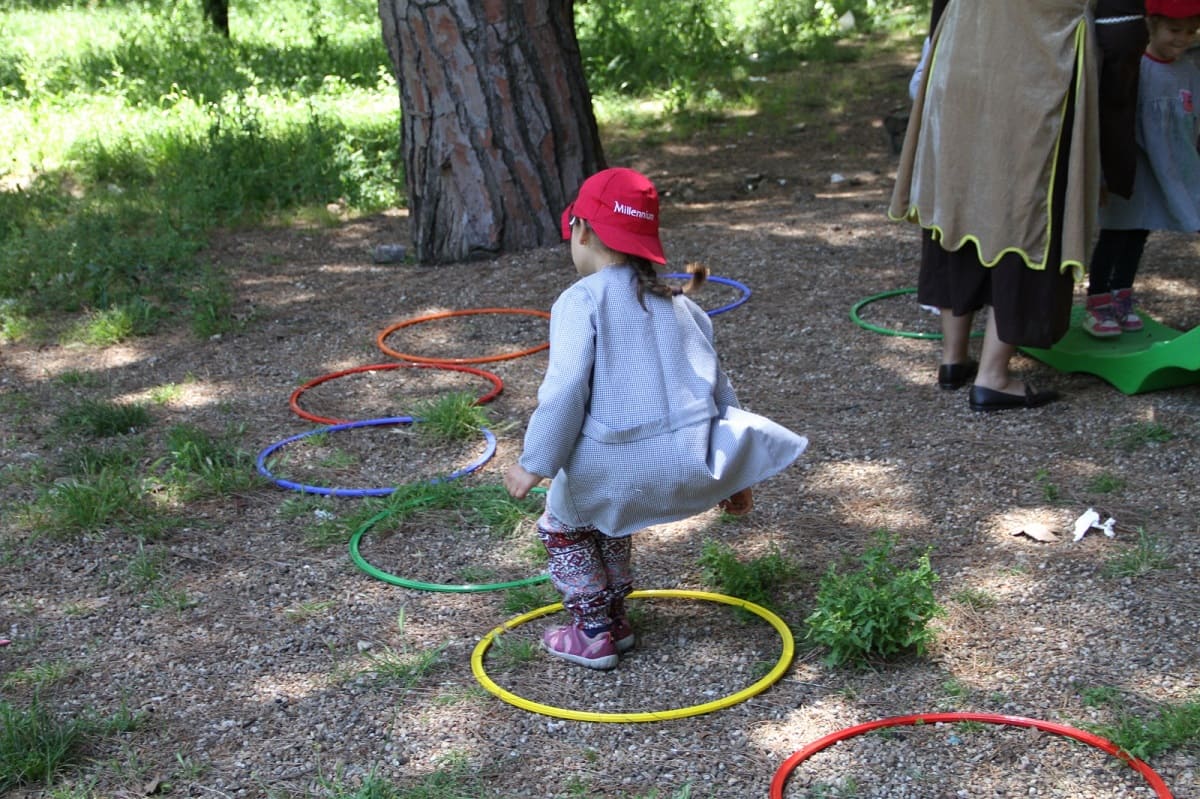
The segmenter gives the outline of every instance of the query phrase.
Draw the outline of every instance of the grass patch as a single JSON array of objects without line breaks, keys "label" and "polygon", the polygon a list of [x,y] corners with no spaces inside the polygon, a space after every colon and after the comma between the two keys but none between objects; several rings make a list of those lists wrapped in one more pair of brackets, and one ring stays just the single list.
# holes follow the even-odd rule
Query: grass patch
[{"label": "grass patch", "polygon": [[38,783],[50,784],[54,776],[73,763],[79,762],[86,744],[104,736],[134,729],[140,722],[140,717],[124,709],[104,719],[89,715],[67,718],[56,717],[35,695],[29,706],[22,708],[0,699],[0,791]]},{"label": "grass patch", "polygon": [[356,504],[354,511],[339,521],[329,520],[331,524],[336,524],[340,531],[335,536],[331,531],[328,537],[348,540],[350,535],[364,525],[374,520],[396,527],[419,514],[431,512],[450,511],[460,514],[465,524],[483,528],[492,538],[508,538],[535,519],[541,511],[541,498],[536,494],[521,500],[514,499],[500,486],[468,486],[458,480],[400,485],[391,494]]},{"label": "grass patch", "polygon": [[1088,485],[1089,490],[1095,493],[1104,494],[1113,493],[1121,490],[1126,486],[1127,482],[1124,478],[1108,473],[1101,473],[1092,478]]},{"label": "grass patch", "polygon": [[497,635],[493,640],[489,652],[489,662],[494,664],[497,670],[502,672],[517,668],[538,658],[541,654],[541,647],[536,641],[515,638],[511,636]]},{"label": "grass patch", "polygon": [[1116,744],[1134,757],[1145,760],[1168,751],[1185,747],[1194,748],[1200,740],[1200,701],[1190,701],[1183,704],[1163,707],[1151,717],[1141,717],[1121,711],[1119,720],[1110,725],[1089,725],[1090,730]]},{"label": "grass patch", "polygon": [[1165,443],[1175,438],[1175,434],[1165,426],[1155,422],[1138,422],[1120,427],[1109,440],[1110,445],[1123,451],[1129,453],[1153,444]]},{"label": "grass patch", "polygon": [[[364,656],[369,665],[369,670],[378,679],[391,683],[398,683],[407,690],[416,686],[422,678],[440,664],[446,647],[444,645],[432,648],[427,647],[414,652],[410,647],[404,646],[399,650],[386,646],[377,652],[366,650]],[[407,618],[405,608],[398,612],[396,619],[399,634],[403,638],[406,633]]]},{"label": "grass patch", "polygon": [[180,490],[182,499],[195,499],[206,496],[222,496],[251,489],[262,482],[254,469],[253,455],[237,446],[245,427],[234,427],[221,436],[215,436],[200,428],[190,425],[175,425],[167,431],[165,443],[169,456],[169,463],[164,482]]},{"label": "grass patch", "polygon": [[1136,544],[1122,552],[1109,558],[1103,565],[1101,572],[1105,577],[1120,578],[1140,577],[1153,571],[1167,569],[1173,566],[1167,551],[1158,540],[1140,527]]},{"label": "grass patch", "polygon": [[705,580],[727,595],[739,598],[770,609],[775,603],[775,593],[798,573],[797,566],[776,552],[748,560],[739,559],[730,547],[709,540],[703,546],[699,562],[704,572]]},{"label": "grass patch", "polygon": [[1080,693],[1083,704],[1087,707],[1091,707],[1096,708],[1114,704],[1118,702],[1120,698],[1120,693],[1117,688],[1109,686],[1096,686],[1083,689]]},{"label": "grass patch", "polygon": [[509,615],[520,615],[557,602],[562,599],[553,587],[545,583],[540,583],[532,585],[522,586],[506,590],[503,595],[502,606],[503,611]]},{"label": "grass patch", "polygon": [[36,691],[59,682],[80,670],[69,661],[61,659],[38,663],[20,670],[8,672],[0,682],[0,686],[9,689],[19,686],[31,687]]},{"label": "grass patch", "polygon": [[1051,481],[1049,472],[1045,469],[1039,469],[1035,475],[1035,479],[1040,486],[1042,495],[1045,500],[1050,503],[1058,502],[1061,498],[1061,491],[1057,485]]},{"label": "grass patch", "polygon": [[485,408],[477,404],[474,394],[463,392],[453,392],[436,398],[414,403],[412,415],[422,423],[415,427],[421,435],[430,437],[434,440],[454,442],[472,439],[478,436],[481,429],[488,426],[488,414]]},{"label": "grass patch", "polygon": [[0,82],[8,89],[0,100],[0,150],[11,155],[3,166],[18,178],[0,193],[0,331],[7,341],[37,334],[34,318],[55,312],[83,315],[64,335],[65,339],[102,345],[160,330],[167,311],[183,311],[198,336],[212,336],[238,326],[227,281],[195,260],[205,233],[215,225],[239,225],[286,217],[296,209],[337,204],[351,212],[371,212],[402,205],[397,94],[375,7],[344,0],[315,4],[297,0],[269,0],[243,8],[230,39],[215,35],[200,17],[200,4],[6,4],[0,12]]},{"label": "grass patch", "polygon": [[61,429],[71,432],[79,431],[96,438],[109,437],[134,433],[147,428],[152,424],[153,418],[148,409],[142,405],[93,400],[86,400],[66,409],[60,416],[58,422]]},{"label": "grass patch", "polygon": [[972,588],[965,588],[954,593],[951,598],[958,603],[974,610],[983,610],[991,608],[996,605],[996,598],[991,594],[983,590]]},{"label": "grass patch", "polygon": [[110,346],[138,336],[150,335],[158,329],[159,322],[167,316],[165,311],[140,298],[134,297],[119,304],[87,312],[82,319],[69,326],[60,338],[60,343],[65,345],[74,343],[92,346]]},{"label": "grass patch", "polygon": [[38,531],[61,537],[99,531],[117,522],[134,522],[146,515],[149,510],[139,489],[138,481],[126,470],[105,467],[95,474],[60,482],[42,491],[31,509],[32,527]]},{"label": "grass patch", "polygon": [[388,781],[381,778],[373,771],[356,783],[351,783],[338,776],[332,779],[322,778],[319,782],[327,799],[474,799],[485,794],[480,778],[469,773],[465,765],[455,760],[423,776],[413,784],[403,789],[398,788]]},{"label": "grass patch", "polygon": [[369,665],[369,671],[382,681],[390,683],[398,683],[407,690],[416,686],[424,676],[434,669],[441,661],[445,646],[417,652],[398,650],[386,646],[379,652],[367,651],[364,656]]}]

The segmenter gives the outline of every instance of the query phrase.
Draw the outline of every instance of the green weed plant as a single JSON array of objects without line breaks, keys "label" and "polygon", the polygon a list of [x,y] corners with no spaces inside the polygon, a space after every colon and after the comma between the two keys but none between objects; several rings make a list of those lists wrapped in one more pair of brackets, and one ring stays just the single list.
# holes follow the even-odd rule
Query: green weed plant
[{"label": "green weed plant", "polygon": [[259,483],[259,478],[253,467],[253,456],[238,445],[244,431],[244,426],[235,426],[218,436],[193,425],[181,424],[170,427],[166,433],[165,445],[169,455],[163,483],[178,489],[182,499],[194,499],[207,496],[223,496],[250,489]]},{"label": "green weed plant", "polygon": [[123,709],[106,718],[101,718],[89,713],[78,716],[62,718],[53,713],[35,694],[27,708],[22,708],[0,699],[0,792],[40,783],[48,785],[61,770],[80,760],[86,743],[98,738],[135,729],[141,721],[140,716]]},{"label": "green weed plant", "polygon": [[909,652],[923,654],[933,635],[929,622],[943,612],[934,595],[933,587],[939,578],[931,565],[928,550],[919,555],[909,566],[903,567],[894,561],[895,537],[880,531],[874,544],[861,556],[857,570],[839,572],[834,564],[820,580],[815,611],[806,619],[808,639],[829,649],[825,661],[829,666],[866,665],[873,659],[890,659]]},{"label": "green weed plant", "polygon": [[503,595],[502,608],[505,613],[511,615],[518,615],[559,602],[561,598],[551,586],[541,583],[532,585],[521,586],[506,590]]},{"label": "green weed plant", "polygon": [[1195,749],[1200,742],[1200,701],[1193,700],[1182,704],[1163,707],[1152,716],[1144,717],[1122,711],[1118,720],[1112,724],[1087,726],[1095,733],[1111,741],[1136,758],[1146,760],[1169,751],[1184,748]]},{"label": "green weed plant", "polygon": [[1150,445],[1165,443],[1175,438],[1175,434],[1168,427],[1156,422],[1139,422],[1126,425],[1117,430],[1109,440],[1109,444],[1125,452],[1132,452]]},{"label": "green weed plant", "polygon": [[38,531],[61,537],[68,537],[102,530],[118,522],[134,522],[147,515],[149,510],[141,493],[139,480],[126,469],[102,468],[98,473],[57,483],[41,492],[32,509],[33,527]]},{"label": "green weed plant", "polygon": [[489,650],[489,665],[494,665],[501,672],[513,670],[540,657],[541,649],[537,642],[527,639],[522,639],[506,635],[500,635],[495,637]]},{"label": "green weed plant", "polygon": [[1047,502],[1052,503],[1058,502],[1062,498],[1061,489],[1053,482],[1047,469],[1038,469],[1036,473],[1035,478],[1041,487],[1043,497]]},{"label": "green weed plant", "polygon": [[997,603],[996,597],[990,593],[984,590],[968,587],[955,592],[952,596],[953,600],[961,604],[974,610],[985,610],[994,607]]},{"label": "green weed plant", "polygon": [[58,719],[35,697],[30,706],[23,709],[0,700],[0,792],[40,782],[46,783],[77,754],[89,730],[87,723],[78,719]]},{"label": "green weed plant", "polygon": [[476,399],[472,394],[464,392],[452,392],[436,398],[416,403],[411,414],[421,422],[415,427],[420,434],[439,441],[458,442],[478,437],[481,429],[488,425],[488,414],[485,408],[477,404]]},{"label": "green weed plant", "polygon": [[1102,473],[1097,475],[1089,482],[1088,487],[1092,492],[1102,494],[1107,494],[1122,490],[1126,486],[1127,482],[1124,478],[1108,473]]},{"label": "green weed plant", "polygon": [[1143,528],[1138,528],[1138,542],[1122,552],[1111,557],[1104,563],[1101,571],[1104,576],[1115,578],[1129,578],[1142,576],[1153,571],[1171,568],[1172,563],[1167,550],[1153,535],[1147,533]]},{"label": "green weed plant", "polygon": [[441,662],[445,646],[429,649],[425,649],[415,652],[384,647],[378,652],[366,652],[365,657],[369,665],[369,670],[379,679],[385,682],[399,684],[406,689],[414,688],[425,675],[431,671]]},{"label": "green weed plant", "polygon": [[704,572],[705,580],[726,595],[742,599],[767,608],[775,606],[775,594],[798,573],[797,566],[777,552],[745,560],[738,558],[732,547],[710,540],[703,545],[699,562]]}]

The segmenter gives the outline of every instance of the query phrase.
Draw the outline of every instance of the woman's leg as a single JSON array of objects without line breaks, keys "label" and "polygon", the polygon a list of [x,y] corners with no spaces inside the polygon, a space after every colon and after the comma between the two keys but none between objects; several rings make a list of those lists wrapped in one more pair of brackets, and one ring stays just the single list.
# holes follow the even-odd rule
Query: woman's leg
[{"label": "woman's leg", "polygon": [[996,391],[1023,396],[1025,389],[1024,382],[1012,378],[1008,367],[1011,359],[1017,348],[1000,340],[996,326],[994,313],[988,313],[978,372],[975,381],[975,385]]},{"label": "woman's leg", "polygon": [[952,308],[940,308],[940,316],[943,339],[941,364],[945,365],[964,364],[970,360],[969,353],[970,336],[974,318],[974,314],[970,313],[960,316],[954,316]]}]

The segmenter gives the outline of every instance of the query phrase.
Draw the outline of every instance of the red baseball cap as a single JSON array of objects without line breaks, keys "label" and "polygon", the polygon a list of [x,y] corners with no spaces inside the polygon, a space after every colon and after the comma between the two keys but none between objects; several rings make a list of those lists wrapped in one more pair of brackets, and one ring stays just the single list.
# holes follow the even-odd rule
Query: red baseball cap
[{"label": "red baseball cap", "polygon": [[570,221],[573,217],[586,220],[604,244],[615,251],[645,258],[655,263],[665,264],[666,260],[659,236],[659,198],[656,188],[650,180],[642,174],[627,168],[609,168],[596,173],[584,181],[574,201],[562,213],[562,233],[564,240],[571,237]]},{"label": "red baseball cap", "polygon": [[1147,15],[1154,16],[1162,16],[1172,18],[1184,18],[1200,16],[1200,0],[1146,0],[1145,5]]}]

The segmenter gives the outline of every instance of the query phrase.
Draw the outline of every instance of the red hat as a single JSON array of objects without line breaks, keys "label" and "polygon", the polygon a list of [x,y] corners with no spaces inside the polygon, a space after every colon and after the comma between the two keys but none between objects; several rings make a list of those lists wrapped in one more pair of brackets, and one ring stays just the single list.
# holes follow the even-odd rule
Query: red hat
[{"label": "red hat", "polygon": [[1200,0],[1145,0],[1146,15],[1153,16],[1162,16],[1172,18],[1184,18],[1200,16]]},{"label": "red hat", "polygon": [[659,200],[657,190],[647,177],[629,168],[609,168],[588,177],[580,188],[575,201],[566,208],[562,216],[562,232],[564,240],[571,237],[570,221],[572,217],[586,220],[604,244],[615,251],[644,258],[659,264],[665,264],[666,260],[659,237]]}]

